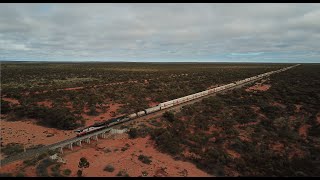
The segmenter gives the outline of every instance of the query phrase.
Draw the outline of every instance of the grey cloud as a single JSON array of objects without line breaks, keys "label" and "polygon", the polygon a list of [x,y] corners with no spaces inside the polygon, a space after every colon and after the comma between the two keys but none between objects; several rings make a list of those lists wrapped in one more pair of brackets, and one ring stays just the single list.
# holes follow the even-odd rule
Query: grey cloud
[{"label": "grey cloud", "polygon": [[266,4],[0,4],[0,54],[6,54],[4,56],[18,59],[25,55],[29,57],[57,57],[74,58],[81,57],[104,58],[127,58],[134,57],[163,59],[193,57],[206,57],[236,53],[240,54],[265,52],[276,53],[298,51],[303,55],[315,58],[319,57],[320,24],[318,18],[320,14],[320,4],[271,4]]}]

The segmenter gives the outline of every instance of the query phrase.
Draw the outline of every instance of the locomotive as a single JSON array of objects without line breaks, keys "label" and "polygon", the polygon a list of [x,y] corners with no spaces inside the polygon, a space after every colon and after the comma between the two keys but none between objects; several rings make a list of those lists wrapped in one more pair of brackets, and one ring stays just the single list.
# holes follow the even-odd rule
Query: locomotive
[{"label": "locomotive", "polygon": [[76,130],[77,136],[81,136],[100,130],[104,128],[107,128],[112,126],[118,124],[135,119],[135,118],[147,115],[161,110],[166,109],[179,104],[206,96],[210,94],[222,91],[244,83],[263,78],[272,74],[282,72],[284,71],[300,65],[301,64],[299,64],[292,66],[288,67],[278,70],[265,73],[255,76],[241,80],[225,85],[204,91],[193,94],[183,97],[172,100],[158,104],[157,106],[146,109],[129,115],[110,119],[104,122],[94,124],[94,125],[84,128],[80,130]]}]

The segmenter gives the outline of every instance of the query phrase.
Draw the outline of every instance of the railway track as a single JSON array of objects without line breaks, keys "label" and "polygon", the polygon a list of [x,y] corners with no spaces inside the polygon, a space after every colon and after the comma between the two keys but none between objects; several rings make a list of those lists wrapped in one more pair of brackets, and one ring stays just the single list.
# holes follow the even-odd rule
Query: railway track
[{"label": "railway track", "polygon": [[120,126],[132,123],[134,121],[142,120],[146,120],[151,117],[158,117],[162,115],[165,111],[173,110],[175,111],[179,111],[183,106],[195,103],[196,102],[200,101],[205,98],[207,98],[211,96],[214,96],[220,93],[224,93],[231,90],[243,87],[244,86],[260,80],[265,78],[267,77],[259,77],[261,78],[250,80],[252,81],[245,82],[232,87],[227,88],[217,92],[185,102],[162,110],[151,113],[141,117],[138,117],[130,121],[129,121],[114,125],[114,126],[106,128],[103,129],[90,134],[85,135],[80,137],[76,137],[69,139],[53,144],[41,147],[42,148],[28,150],[28,151],[3,159],[0,163],[0,167],[13,162],[19,160],[25,159],[30,157],[39,155],[49,150],[78,141],[89,138],[104,131],[109,131],[110,129],[120,127]]}]

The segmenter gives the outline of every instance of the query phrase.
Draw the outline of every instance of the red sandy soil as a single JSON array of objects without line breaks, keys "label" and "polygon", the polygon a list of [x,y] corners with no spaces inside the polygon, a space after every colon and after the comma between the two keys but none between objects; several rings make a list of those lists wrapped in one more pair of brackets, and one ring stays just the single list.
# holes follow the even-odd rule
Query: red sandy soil
[{"label": "red sandy soil", "polygon": [[148,104],[149,107],[153,107],[158,105],[159,104],[161,103],[157,102],[153,102],[151,98],[149,96],[148,98],[147,96],[146,101],[149,101]]},{"label": "red sandy soil", "polygon": [[[74,132],[69,130],[69,131],[58,130],[54,128],[49,128],[41,126],[35,124],[34,120],[30,119],[26,119],[22,121],[11,121],[1,120],[1,133],[2,141],[4,145],[10,143],[19,143],[24,144],[26,148],[31,146],[32,145],[37,145],[41,144],[46,145],[55,143],[75,136]],[[47,136],[51,136],[52,137],[47,137]]]},{"label": "red sandy soil", "polygon": [[52,102],[48,100],[44,100],[46,101],[37,102],[38,105],[43,105],[43,106],[51,108],[52,106]]},{"label": "red sandy soil", "polygon": [[295,112],[298,113],[300,112],[302,105],[295,105],[296,109]]},{"label": "red sandy soil", "polygon": [[290,150],[290,152],[288,154],[288,158],[291,159],[294,157],[300,157],[300,158],[305,156],[305,152],[299,148],[298,149],[297,145],[292,145],[294,146],[289,148]]},{"label": "red sandy soil", "polygon": [[149,102],[148,105],[149,107],[153,107],[158,105],[159,104],[161,103],[157,102]]},{"label": "red sandy soil", "polygon": [[272,150],[276,152],[280,153],[284,152],[284,144],[283,144],[279,142],[275,142],[275,143],[270,145]]},{"label": "red sandy soil", "polygon": [[262,84],[264,85],[259,84],[255,84],[255,85],[250,87],[245,90],[245,91],[249,92],[254,91],[267,91],[271,86],[272,85],[266,84]]},{"label": "red sandy soil", "polygon": [[258,124],[259,122],[260,124],[260,120],[259,120],[255,122],[251,122],[243,124],[237,124],[233,126],[237,128],[240,127],[244,127]]},{"label": "red sandy soil", "polygon": [[316,117],[317,117],[317,121],[319,125],[320,123],[320,113],[318,113]]},{"label": "red sandy soil", "polygon": [[23,167],[23,161],[21,160],[19,161],[17,161],[9,164],[5,166],[1,166],[0,169],[0,173],[10,173],[14,174],[18,173],[20,168]]},{"label": "red sandy soil", "polygon": [[235,151],[228,149],[226,149],[226,152],[234,159],[242,157],[241,156],[240,154]]},{"label": "red sandy soil", "polygon": [[251,138],[249,134],[250,133],[245,130],[239,129],[237,129],[239,132],[239,136],[238,136],[241,141],[243,141],[252,142]]},{"label": "red sandy soil", "polygon": [[273,106],[277,106],[282,108],[286,108],[286,106],[282,104],[277,102],[274,102],[270,104]]},{"label": "red sandy soil", "polygon": [[210,126],[208,130],[209,131],[204,131],[205,134],[209,134],[209,135],[213,133],[214,132],[220,132],[221,130],[221,128],[212,126]]},{"label": "red sandy soil", "polygon": [[306,139],[307,137],[308,128],[312,127],[311,126],[307,124],[303,125],[299,128],[299,134],[302,138]]},{"label": "red sandy soil", "polygon": [[182,154],[183,154],[184,157],[187,158],[201,159],[201,156],[198,155],[192,152],[191,153],[188,147],[186,147]]},{"label": "red sandy soil", "polygon": [[189,118],[186,116],[182,116],[179,120],[183,121],[187,121]]},{"label": "red sandy soil", "polygon": [[[86,125],[84,126],[88,126],[92,125],[97,122],[101,122],[104,121],[108,119],[115,118],[111,116],[112,112],[111,114],[112,110],[114,112],[116,112],[118,108],[119,109],[122,104],[111,104],[110,103],[109,108],[105,113],[102,113],[97,116],[90,116],[84,113],[82,115],[83,118],[88,120],[86,120]],[[85,107],[84,112],[86,112],[89,110],[86,108]],[[122,115],[117,115],[117,117],[118,117]]]},{"label": "red sandy soil", "polygon": [[234,159],[240,158],[242,156],[240,154],[235,151],[228,148],[229,144],[228,143],[224,143],[223,146],[223,147],[228,154]]},{"label": "red sandy soil", "polygon": [[19,101],[13,98],[8,98],[2,97],[3,100],[9,102],[13,104],[20,104]]},{"label": "red sandy soil", "polygon": [[84,89],[86,87],[73,87],[75,88],[71,88],[59,89],[56,90],[63,90],[67,91],[72,90],[70,91],[75,90]]},{"label": "red sandy soil", "polygon": [[294,116],[289,116],[289,121],[295,121],[297,118]]},{"label": "red sandy soil", "polygon": [[251,106],[251,107],[256,114],[260,109],[260,107],[255,106]]},{"label": "red sandy soil", "polygon": [[[120,170],[124,169],[131,176],[141,176],[143,171],[148,172],[148,176],[153,176],[160,171],[166,171],[162,173],[169,176],[182,176],[182,171],[187,172],[187,176],[210,176],[210,175],[196,168],[196,166],[188,162],[178,161],[175,160],[170,156],[159,152],[155,149],[153,144],[149,137],[133,139],[128,139],[127,133],[121,135],[117,135],[118,138],[112,139],[99,140],[96,145],[92,144],[86,148],[79,149],[72,152],[67,152],[63,158],[67,161],[60,169],[70,169],[72,172],[71,176],[75,176],[78,169],[78,165],[80,157],[85,157],[90,163],[90,167],[83,171],[84,176],[106,177],[115,176]],[[142,163],[137,157],[140,155],[151,156],[152,161],[150,165]],[[108,172],[103,170],[106,165],[111,164],[115,168],[114,172]],[[121,152],[121,148],[128,144],[131,146],[126,150]],[[107,153],[103,150],[107,148],[112,151]],[[118,149],[118,152],[113,150]]]},{"label": "red sandy soil", "polygon": [[[0,169],[0,173],[10,173],[14,175],[14,176],[21,172],[27,177],[36,177],[36,168],[35,166],[31,166],[25,167],[23,160],[20,160],[6,165],[2,167],[1,165]],[[23,171],[20,169],[24,168],[24,170]]]}]

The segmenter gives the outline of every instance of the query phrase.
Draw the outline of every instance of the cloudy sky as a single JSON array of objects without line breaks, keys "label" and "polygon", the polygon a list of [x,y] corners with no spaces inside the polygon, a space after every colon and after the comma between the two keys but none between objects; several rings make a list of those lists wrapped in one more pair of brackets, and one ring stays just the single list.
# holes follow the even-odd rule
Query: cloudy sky
[{"label": "cloudy sky", "polygon": [[215,62],[225,61],[234,62],[320,62],[320,4],[222,4],[217,4],[0,4],[0,60],[69,61],[192,61]]}]

